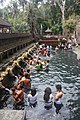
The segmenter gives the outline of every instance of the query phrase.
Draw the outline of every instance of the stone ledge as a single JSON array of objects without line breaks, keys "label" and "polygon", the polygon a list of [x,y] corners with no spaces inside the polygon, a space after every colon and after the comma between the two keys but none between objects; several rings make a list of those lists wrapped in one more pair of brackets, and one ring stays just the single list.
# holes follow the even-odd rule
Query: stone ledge
[{"label": "stone ledge", "polygon": [[0,110],[0,120],[24,120],[24,110]]}]

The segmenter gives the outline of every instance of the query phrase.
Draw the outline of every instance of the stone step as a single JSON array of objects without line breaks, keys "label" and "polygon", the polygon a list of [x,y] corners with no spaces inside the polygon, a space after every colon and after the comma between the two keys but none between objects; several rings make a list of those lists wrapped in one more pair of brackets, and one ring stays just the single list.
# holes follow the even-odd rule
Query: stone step
[{"label": "stone step", "polygon": [[24,110],[0,110],[0,120],[27,120],[23,117],[25,117],[25,113]]}]

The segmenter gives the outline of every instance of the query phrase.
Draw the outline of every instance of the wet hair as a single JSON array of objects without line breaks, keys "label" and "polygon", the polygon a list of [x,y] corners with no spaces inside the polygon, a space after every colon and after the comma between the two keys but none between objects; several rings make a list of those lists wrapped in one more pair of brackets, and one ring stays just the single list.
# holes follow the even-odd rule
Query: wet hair
[{"label": "wet hair", "polygon": [[49,63],[49,60],[46,61]]},{"label": "wet hair", "polygon": [[20,76],[23,76],[23,68],[21,68],[20,71],[19,75],[20,73]]},{"label": "wet hair", "polygon": [[57,86],[56,84],[56,89],[61,91],[62,89],[61,85],[59,83]]},{"label": "wet hair", "polygon": [[24,85],[22,84],[20,84],[20,89],[23,89],[24,87]]},{"label": "wet hair", "polygon": [[41,60],[41,58],[38,58],[38,60]]},{"label": "wet hair", "polygon": [[40,67],[42,70],[43,66],[42,63],[40,63]]},{"label": "wet hair", "polygon": [[31,72],[30,71],[30,69],[27,69],[27,73]]},{"label": "wet hair", "polygon": [[25,78],[28,78],[28,74],[26,72],[25,74]]},{"label": "wet hair", "polygon": [[24,59],[26,62],[27,57],[25,55]]},{"label": "wet hair", "polygon": [[49,52],[47,54],[50,58],[50,52]]},{"label": "wet hair", "polygon": [[35,96],[36,92],[36,88],[32,88],[31,91],[31,95],[34,96]]},{"label": "wet hair", "polygon": [[50,96],[50,95],[52,92],[50,87],[47,87],[44,92],[45,92],[44,97],[43,97],[46,103],[47,101],[48,103]]},{"label": "wet hair", "polygon": [[39,64],[38,60],[37,63],[38,64]]}]

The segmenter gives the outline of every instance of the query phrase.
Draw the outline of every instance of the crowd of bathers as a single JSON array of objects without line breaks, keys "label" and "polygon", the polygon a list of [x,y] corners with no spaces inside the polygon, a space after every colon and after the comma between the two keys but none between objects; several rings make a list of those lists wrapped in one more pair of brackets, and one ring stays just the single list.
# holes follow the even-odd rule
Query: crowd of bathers
[{"label": "crowd of bathers", "polygon": [[[8,93],[12,95],[14,102],[13,104],[14,108],[14,109],[18,109],[18,106],[23,105],[24,105],[24,93],[26,94],[28,99],[29,105],[31,107],[36,107],[37,103],[37,99],[38,95],[36,89],[31,87],[31,70],[34,70],[39,71],[44,70],[48,72],[49,68],[49,60],[51,53],[51,49],[52,47],[44,44],[40,45],[37,43],[36,43],[20,57],[14,60],[12,64],[13,65],[8,66],[5,71],[0,74],[0,108],[3,108],[6,104],[7,98]],[[57,91],[55,96],[52,95],[51,88],[48,87],[45,89],[43,98],[44,100],[44,108],[48,110],[52,108],[53,100],[54,98],[54,105],[56,108],[56,113],[58,113],[62,106],[60,99],[63,95],[62,89],[61,85],[57,85],[56,88]],[[42,59],[43,58],[45,59]]]},{"label": "crowd of bathers", "polygon": [[67,38],[64,37],[60,39],[58,39],[59,43],[58,46],[56,46],[55,50],[58,50],[60,48],[65,49],[63,50],[72,49],[73,46],[78,47],[78,46],[75,36],[68,35]]}]

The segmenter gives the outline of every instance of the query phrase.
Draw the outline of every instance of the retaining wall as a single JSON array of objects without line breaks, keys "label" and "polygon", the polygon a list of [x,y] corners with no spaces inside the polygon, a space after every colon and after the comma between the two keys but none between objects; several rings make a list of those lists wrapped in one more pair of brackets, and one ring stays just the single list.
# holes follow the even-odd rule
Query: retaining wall
[{"label": "retaining wall", "polygon": [[12,55],[16,52],[23,48],[24,48],[29,45],[29,44],[33,42],[33,38],[32,38],[31,34],[23,33],[0,33],[0,61],[1,63],[3,59],[7,58],[11,55]]}]

